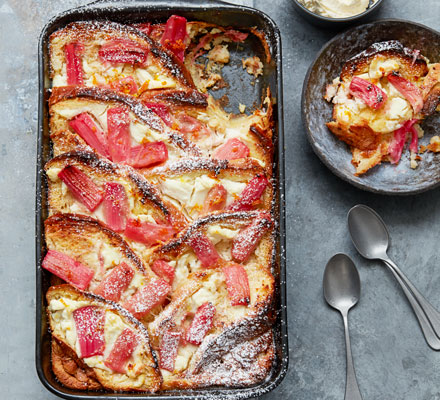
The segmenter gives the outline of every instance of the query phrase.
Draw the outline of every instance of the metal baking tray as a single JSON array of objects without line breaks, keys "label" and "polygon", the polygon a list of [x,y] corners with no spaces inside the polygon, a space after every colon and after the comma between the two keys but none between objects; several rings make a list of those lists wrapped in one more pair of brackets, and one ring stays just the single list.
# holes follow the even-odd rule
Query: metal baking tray
[{"label": "metal baking tray", "polygon": [[[109,1],[97,1],[97,2],[67,11],[53,18],[43,29],[39,41],[39,107],[38,122],[36,191],[36,369],[41,382],[51,392],[65,399],[114,399],[119,398],[148,399],[200,399],[207,398],[240,399],[258,396],[273,390],[284,378],[288,365],[288,350],[286,304],[285,211],[284,197],[285,189],[283,115],[281,49],[280,33],[274,22],[262,12],[248,7],[233,5],[219,1],[199,0],[173,2],[153,1]],[[190,20],[199,20],[239,29],[256,27],[265,34],[272,58],[271,62],[265,63],[263,76],[256,80],[254,85],[250,85],[251,77],[242,70],[241,59],[250,55],[259,55],[261,60],[265,60],[263,47],[260,41],[255,38],[247,40],[246,46],[230,46],[231,62],[223,69],[223,75],[230,86],[213,93],[215,97],[228,96],[227,110],[237,112],[238,104],[243,103],[250,107],[261,103],[263,90],[269,86],[276,101],[275,110],[274,161],[273,171],[274,181],[274,214],[277,221],[276,236],[276,251],[274,257],[273,270],[277,283],[275,307],[278,313],[274,327],[276,348],[276,357],[274,365],[267,379],[252,387],[236,388],[212,387],[198,389],[165,391],[153,394],[135,393],[117,393],[98,391],[88,392],[68,389],[57,381],[51,369],[50,356],[50,335],[48,328],[45,306],[45,294],[50,284],[50,273],[41,269],[41,262],[45,253],[44,234],[44,221],[47,216],[47,187],[42,167],[51,157],[51,147],[49,135],[49,118],[47,102],[51,85],[49,74],[49,57],[48,46],[50,34],[72,21],[100,19],[126,23],[133,23],[147,20],[159,22],[166,21],[171,14],[179,14]]]}]

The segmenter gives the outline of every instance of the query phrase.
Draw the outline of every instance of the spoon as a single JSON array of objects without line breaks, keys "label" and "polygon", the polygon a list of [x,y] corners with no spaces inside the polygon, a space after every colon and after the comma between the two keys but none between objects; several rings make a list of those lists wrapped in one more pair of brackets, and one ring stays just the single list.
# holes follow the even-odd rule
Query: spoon
[{"label": "spoon", "polygon": [[408,279],[391,259],[387,256],[387,251],[389,244],[389,235],[385,224],[379,215],[372,209],[364,205],[355,205],[348,213],[348,226],[352,241],[359,253],[364,257],[368,259],[377,259],[381,260],[388,266],[402,288],[415,313],[423,332],[428,345],[435,350],[440,350],[440,315]]},{"label": "spoon", "polygon": [[335,254],[328,262],[325,268],[323,282],[324,296],[328,304],[340,312],[342,316],[344,324],[346,348],[346,379],[345,400],[362,400],[357,382],[352,358],[348,325],[348,311],[357,304],[360,296],[360,281],[358,272],[352,260],[346,254]]}]

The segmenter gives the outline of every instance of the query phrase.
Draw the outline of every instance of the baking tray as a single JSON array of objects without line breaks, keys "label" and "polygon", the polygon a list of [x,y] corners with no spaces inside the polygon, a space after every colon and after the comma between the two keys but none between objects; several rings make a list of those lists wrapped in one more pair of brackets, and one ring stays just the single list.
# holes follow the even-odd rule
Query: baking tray
[{"label": "baking tray", "polygon": [[[36,369],[41,382],[51,392],[65,399],[120,399],[124,398],[143,399],[200,399],[207,398],[242,399],[258,396],[273,390],[284,378],[288,365],[288,349],[286,303],[285,212],[285,186],[281,46],[280,32],[274,22],[265,14],[249,7],[233,5],[220,1],[196,0],[171,3],[160,1],[107,1],[95,2],[85,6],[66,11],[52,19],[43,29],[39,41],[39,102],[37,150],[36,196]],[[47,102],[50,88],[48,43],[51,33],[73,21],[97,19],[128,23],[133,23],[148,20],[163,22],[172,14],[179,14],[190,20],[199,20],[239,29],[255,27],[264,32],[272,57],[271,63],[265,63],[263,76],[256,80],[255,85],[250,85],[250,78],[242,69],[241,58],[257,54],[264,61],[264,52],[260,42],[256,38],[248,40],[251,44],[245,48],[230,46],[231,62],[223,69],[223,75],[230,86],[213,93],[215,97],[228,96],[228,104],[226,110],[236,112],[239,102],[251,106],[250,101],[255,105],[260,104],[264,88],[269,86],[276,101],[275,110],[274,162],[273,166],[276,228],[276,250],[274,254],[273,271],[277,281],[275,307],[278,311],[274,327],[276,348],[276,357],[274,365],[267,379],[254,386],[241,388],[212,387],[197,389],[173,390],[153,394],[137,393],[87,392],[69,389],[59,383],[52,372],[50,362],[50,336],[48,329],[45,307],[45,294],[50,284],[50,273],[41,269],[41,262],[45,253],[44,234],[44,221],[47,216],[47,187],[42,167],[51,157],[51,148],[49,134],[49,118]],[[247,50],[249,54],[242,53]]]}]

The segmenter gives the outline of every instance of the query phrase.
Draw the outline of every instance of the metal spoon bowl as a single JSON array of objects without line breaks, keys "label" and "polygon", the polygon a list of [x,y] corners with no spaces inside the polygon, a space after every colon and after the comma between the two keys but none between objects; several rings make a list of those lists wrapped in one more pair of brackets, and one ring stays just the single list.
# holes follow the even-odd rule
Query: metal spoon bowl
[{"label": "metal spoon bowl", "polygon": [[436,350],[440,350],[440,313],[431,305],[408,279],[392,260],[388,257],[387,252],[389,244],[389,236],[387,228],[381,217],[372,209],[364,205],[355,205],[348,213],[348,226],[351,238],[354,245],[360,254],[367,259],[378,259],[383,261],[389,268],[401,286],[412,307],[419,322],[427,342],[430,347]]},{"label": "metal spoon bowl", "polygon": [[356,305],[360,297],[360,280],[358,272],[352,260],[346,254],[336,254],[327,263],[324,273],[323,284],[324,296],[328,304],[340,312],[343,318],[345,334],[346,346],[347,369],[345,399],[348,400],[362,400],[355,374],[351,351],[348,324],[348,313],[351,308]]}]

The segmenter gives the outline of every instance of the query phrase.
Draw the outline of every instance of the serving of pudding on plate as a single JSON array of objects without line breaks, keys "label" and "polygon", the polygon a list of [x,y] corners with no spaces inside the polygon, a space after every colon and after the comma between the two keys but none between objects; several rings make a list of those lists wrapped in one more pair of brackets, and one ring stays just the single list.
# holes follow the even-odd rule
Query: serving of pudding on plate
[{"label": "serving of pudding on plate", "polygon": [[[340,139],[348,144],[352,153],[352,162],[357,176],[363,174],[383,161],[387,161],[393,164],[399,163],[406,144],[409,143],[410,159],[410,168],[417,168],[420,155],[427,149],[419,147],[418,140],[424,135],[420,124],[422,120],[436,111],[439,102],[440,88],[440,64],[432,63],[417,50],[405,47],[397,40],[375,43],[346,62],[339,77],[326,87],[325,99],[334,104],[332,120],[326,124],[330,131]],[[432,151],[436,151],[437,138],[433,137],[427,148]]]}]

